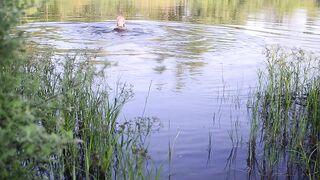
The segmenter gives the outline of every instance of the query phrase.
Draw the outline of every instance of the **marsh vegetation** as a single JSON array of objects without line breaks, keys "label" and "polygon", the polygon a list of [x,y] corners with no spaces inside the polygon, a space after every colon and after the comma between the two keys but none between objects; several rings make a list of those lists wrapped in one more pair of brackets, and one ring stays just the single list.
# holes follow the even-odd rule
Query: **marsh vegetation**
[{"label": "marsh vegetation", "polygon": [[[264,48],[268,38],[284,44],[289,38],[303,46],[317,49],[319,44],[317,30],[319,1],[287,1],[241,0],[223,1],[176,1],[168,0],[155,2],[147,0],[127,1],[68,1],[52,0],[46,1],[0,0],[0,179],[168,179],[207,179],[213,176],[220,179],[320,179],[320,55],[304,49],[294,49],[290,47],[272,46]],[[113,28],[113,21],[87,23],[112,17],[121,10],[131,19],[161,20],[166,22],[132,21],[127,34],[121,35],[107,31]],[[305,23],[303,28],[296,31],[284,30],[281,23],[292,14]],[[109,84],[109,78],[116,78],[116,70],[130,75],[129,82],[139,86],[135,92],[131,85],[118,81],[114,87]],[[276,15],[262,23],[258,17],[272,13]],[[68,21],[63,22],[21,24],[31,21]],[[261,53],[259,49],[262,43],[265,57],[260,58]],[[257,64],[265,62],[256,75]],[[262,24],[262,30],[255,29],[256,23]],[[247,79],[243,87],[240,82],[243,77]],[[171,23],[167,21],[181,21],[189,23]],[[169,130],[161,129],[163,122]],[[200,25],[196,23],[206,23],[211,25]],[[135,93],[140,93],[135,100]],[[73,23],[69,21],[85,21]],[[157,116],[150,116],[154,112]],[[156,135],[159,130],[163,132]]]},{"label": "marsh vegetation", "polygon": [[259,84],[255,94],[252,98],[250,105],[252,113],[250,138],[249,142],[247,163],[249,168],[253,173],[256,169],[263,178],[271,179],[278,176],[296,177],[298,175],[304,176],[310,179],[319,179],[320,147],[320,110],[320,61],[319,56],[297,49],[292,50],[278,47],[266,48],[266,69],[259,72]]},{"label": "marsh vegetation", "polygon": [[[21,33],[16,36],[12,36],[12,29],[1,26],[1,40],[0,44],[1,52],[1,68],[0,115],[1,125],[0,134],[1,142],[0,175],[1,179],[16,179],[20,178],[35,179],[77,179],[81,178],[92,179],[159,179],[159,171],[153,167],[146,146],[146,138],[159,124],[156,118],[141,117],[131,120],[120,120],[119,115],[125,103],[132,97],[133,93],[128,85],[120,84],[112,91],[106,84],[100,85],[104,80],[103,68],[99,70],[89,61],[95,57],[85,53],[73,52],[62,57],[55,54],[49,49],[45,49],[46,52],[40,51],[29,44],[27,49]],[[7,24],[13,27],[24,7],[19,5],[19,1],[8,1],[0,1],[1,9],[7,8],[3,12],[7,13],[0,24]]]}]

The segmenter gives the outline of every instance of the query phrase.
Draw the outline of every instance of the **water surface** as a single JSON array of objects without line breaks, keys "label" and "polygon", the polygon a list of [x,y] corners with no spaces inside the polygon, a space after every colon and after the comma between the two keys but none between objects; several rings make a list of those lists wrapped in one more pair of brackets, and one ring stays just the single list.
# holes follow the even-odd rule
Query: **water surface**
[{"label": "water surface", "polygon": [[[113,86],[118,80],[132,84],[135,95],[134,99],[128,103],[123,112],[122,117],[129,119],[143,114],[143,110],[147,99],[145,116],[154,116],[160,119],[163,125],[159,133],[154,133],[150,141],[149,150],[155,165],[163,165],[163,178],[168,178],[169,171],[172,179],[248,179],[246,159],[249,125],[249,114],[246,106],[250,90],[256,86],[257,70],[264,65],[264,47],[274,45],[278,45],[290,48],[298,48],[319,53],[320,41],[320,11],[318,1],[301,1],[297,0],[281,1],[259,1],[255,0],[240,1],[236,0],[226,1],[167,0],[163,1],[140,0],[134,1],[98,0],[90,1],[86,0],[76,1],[52,0],[46,3],[39,3],[37,8],[30,9],[25,19],[29,23],[22,27],[32,34],[30,39],[44,47],[50,46],[56,49],[58,53],[64,54],[73,50],[84,49],[90,52],[97,52],[97,58],[91,60],[99,64],[110,64],[106,71],[109,83]],[[127,32],[118,33],[113,31],[115,24],[114,17],[120,12],[127,17]],[[170,171],[168,163],[168,151],[169,143],[174,144],[173,159]],[[279,179],[286,179],[280,172]]]}]

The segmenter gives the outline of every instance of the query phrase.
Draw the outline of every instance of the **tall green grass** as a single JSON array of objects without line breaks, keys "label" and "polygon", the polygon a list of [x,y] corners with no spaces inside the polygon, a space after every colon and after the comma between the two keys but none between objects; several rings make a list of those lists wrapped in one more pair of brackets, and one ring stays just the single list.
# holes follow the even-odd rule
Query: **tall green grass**
[{"label": "tall green grass", "polygon": [[320,174],[319,170],[320,162],[320,110],[320,59],[316,55],[299,50],[289,50],[277,47],[271,47],[266,50],[267,65],[265,70],[259,73],[260,82],[251,104],[252,112],[251,131],[250,136],[248,158],[248,165],[252,170],[257,169],[262,177],[272,178],[276,176],[285,176],[290,177],[302,174],[309,179],[320,179]]},{"label": "tall green grass", "polygon": [[[130,86],[121,83],[113,92],[106,84],[103,71],[98,71],[94,65],[90,63],[91,56],[87,54],[71,55],[57,58],[51,53],[37,53],[29,56],[27,62],[20,69],[23,76],[15,92],[26,101],[33,118],[32,123],[35,128],[41,128],[46,134],[56,136],[57,144],[54,148],[45,144],[33,145],[41,148],[48,148],[51,152],[44,157],[42,162],[31,163],[29,158],[21,161],[21,167],[26,168],[28,164],[35,171],[27,173],[33,177],[44,177],[56,179],[66,178],[71,179],[77,179],[81,178],[92,179],[154,179],[159,172],[153,167],[147,165],[150,159],[147,152],[146,137],[154,130],[154,126],[158,119],[142,117],[129,121],[119,119],[122,108],[133,95]],[[30,136],[36,136],[33,129],[29,129]],[[47,144],[51,141],[42,140]],[[26,151],[22,146],[21,150]]]},{"label": "tall green grass", "polygon": [[103,70],[89,62],[95,57],[84,53],[72,53],[62,57],[47,49],[42,53],[37,47],[35,52],[31,45],[24,42],[23,33],[19,32],[15,28],[25,7],[31,5],[28,1],[10,0],[2,0],[0,4],[0,133],[0,179],[117,179],[159,179],[159,170],[153,166],[147,151],[147,138],[154,128],[158,120],[154,118],[140,117],[133,120],[121,120],[120,115],[123,107],[133,95],[131,87],[121,83],[113,91],[108,87],[104,77]]}]

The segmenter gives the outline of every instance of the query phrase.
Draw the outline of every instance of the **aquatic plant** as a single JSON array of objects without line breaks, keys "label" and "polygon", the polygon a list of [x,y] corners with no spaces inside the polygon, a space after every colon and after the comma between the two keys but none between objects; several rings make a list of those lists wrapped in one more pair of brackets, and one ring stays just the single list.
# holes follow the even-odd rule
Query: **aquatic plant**
[{"label": "aquatic plant", "polygon": [[177,139],[179,136],[181,132],[182,131],[178,131],[178,132],[174,138],[172,144],[170,139],[169,138],[168,151],[168,164],[169,168],[168,166],[169,170],[168,179],[172,179],[171,178],[173,174],[172,169],[173,168],[172,165],[173,161],[174,147],[175,144]]},{"label": "aquatic plant", "polygon": [[275,176],[284,175],[290,177],[302,174],[309,179],[320,179],[319,167],[320,159],[320,105],[320,59],[316,55],[297,49],[293,50],[277,47],[271,47],[266,49],[266,55],[267,63],[265,71],[263,69],[259,74],[260,82],[257,90],[250,105],[252,111],[251,131],[249,143],[248,162],[249,170],[257,169],[261,176],[271,178]]},{"label": "aquatic plant", "polygon": [[151,133],[158,122],[157,118],[140,117],[131,121],[120,120],[119,116],[124,105],[133,95],[131,88],[125,84],[120,84],[112,91],[105,82],[103,67],[99,70],[91,61],[94,57],[85,53],[70,52],[70,54],[62,57],[47,49],[42,50],[24,42],[22,35],[14,27],[19,21],[19,17],[22,13],[26,2],[5,0],[0,2],[0,34],[0,138],[1,142],[0,149],[0,179],[44,179],[152,179],[159,178],[159,171],[151,165],[146,146],[146,137]]}]

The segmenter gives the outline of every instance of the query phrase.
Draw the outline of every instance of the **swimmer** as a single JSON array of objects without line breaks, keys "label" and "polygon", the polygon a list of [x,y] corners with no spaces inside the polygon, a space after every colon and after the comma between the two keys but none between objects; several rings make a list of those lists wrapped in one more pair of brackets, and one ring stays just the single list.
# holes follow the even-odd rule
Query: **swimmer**
[{"label": "swimmer", "polygon": [[118,27],[114,28],[114,31],[120,32],[125,31],[125,18],[123,16],[119,15],[117,18],[117,26]]}]

